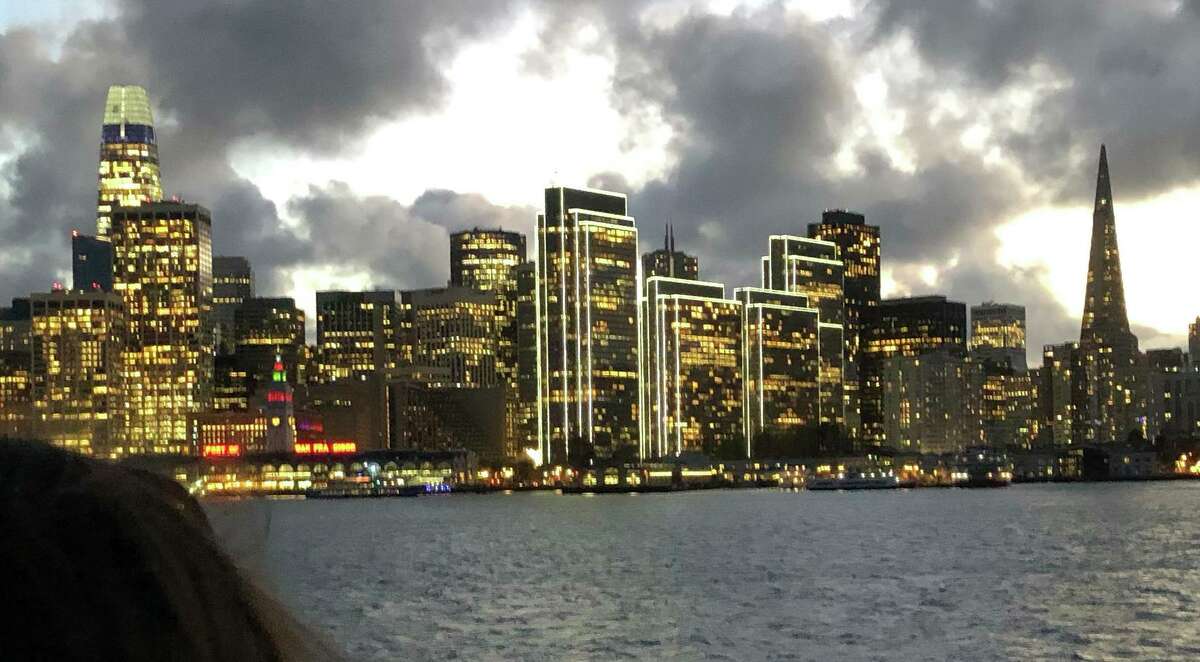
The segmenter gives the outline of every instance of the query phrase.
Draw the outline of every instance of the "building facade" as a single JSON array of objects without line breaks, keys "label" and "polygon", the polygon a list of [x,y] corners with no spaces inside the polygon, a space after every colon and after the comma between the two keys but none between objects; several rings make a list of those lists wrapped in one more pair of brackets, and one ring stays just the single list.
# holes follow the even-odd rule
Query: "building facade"
[{"label": "building facade", "polygon": [[645,424],[643,458],[661,458],[693,451],[713,456],[721,448],[744,448],[745,442],[742,366],[742,305],[737,299],[725,299],[722,284],[655,276],[646,280],[646,340],[643,344],[645,361]]},{"label": "building facade", "polygon": [[763,430],[778,431],[815,426],[822,422],[821,407],[825,401],[821,396],[820,322],[817,309],[808,307],[808,301],[805,295],[761,288],[738,288],[734,297],[742,304],[742,379],[744,394],[744,434],[746,441],[746,457],[752,457],[752,442]]},{"label": "building facade", "polygon": [[112,212],[115,207],[134,207],[141,204],[161,201],[163,196],[157,145],[150,104],[146,91],[138,86],[112,86],[108,90],[103,118],[98,174],[97,237],[108,237],[112,224]]},{"label": "building facade", "polygon": [[966,308],[964,303],[949,301],[943,295],[882,300],[876,322],[868,330],[862,350],[861,374],[863,387],[862,396],[863,443],[867,445],[880,445],[885,442],[883,410],[883,372],[885,360],[897,357],[916,357],[922,354],[943,349],[965,355],[967,350],[967,325]]},{"label": "building facade", "polygon": [[1104,443],[1123,443],[1132,431],[1145,432],[1146,402],[1143,359],[1139,354],[1137,337],[1130,331],[1126,310],[1110,179],[1105,147],[1101,146],[1097,179],[1089,263],[1080,341],[1088,373],[1088,397],[1083,405],[1091,412],[1087,419],[1093,423],[1081,431],[1089,441]]},{"label": "building facade", "polygon": [[130,342],[123,359],[125,397],[127,401],[125,451],[132,453],[146,452],[184,454],[193,452],[188,431],[188,415],[209,409],[212,404],[213,365],[211,217],[207,209],[197,205],[171,202],[112,209],[111,237],[114,249],[114,292],[123,297]]},{"label": "building facade", "polygon": [[295,300],[287,297],[254,297],[244,299],[234,311],[232,329],[234,353],[240,365],[258,385],[272,382],[275,363],[281,360],[286,367],[288,382],[292,384],[304,383],[309,375],[303,373],[305,345],[305,312],[295,305]]},{"label": "building facade", "polygon": [[72,290],[97,290],[111,293],[113,280],[113,249],[109,240],[81,234],[77,231],[72,231]]},{"label": "building facade", "polygon": [[448,388],[508,388],[508,376],[501,373],[499,364],[498,317],[507,325],[511,319],[508,307],[494,292],[463,287],[450,287],[410,291],[412,328],[412,361],[414,366],[445,368],[447,382],[429,385]]},{"label": "building facade", "polygon": [[369,375],[385,375],[403,363],[403,327],[404,307],[399,293],[390,290],[363,292],[341,291],[320,291],[316,293],[318,364],[319,379],[325,383]]},{"label": "building facade", "polygon": [[982,428],[977,394],[981,391],[981,367],[955,348],[942,348],[913,356],[899,354],[882,360],[883,444],[898,451],[926,453],[954,453],[982,442]]},{"label": "building facade", "polygon": [[664,247],[642,255],[642,264],[643,280],[655,276],[694,280],[698,280],[699,276],[698,258],[676,250],[673,231],[673,227],[668,226],[664,237]]},{"label": "building facade", "polygon": [[627,215],[627,200],[624,194],[588,189],[556,187],[545,190],[545,212],[538,217],[536,250],[539,369],[539,426],[543,461],[556,465],[621,454],[636,455],[639,448],[639,286],[638,235],[634,219]]},{"label": "building facade", "polygon": [[102,457],[118,457],[121,453],[126,414],[122,358],[128,339],[124,307],[121,296],[100,291],[60,291],[32,295],[32,329],[31,395],[34,435],[56,446],[80,453]]},{"label": "building facade", "polygon": [[990,302],[986,302],[970,308],[970,318],[971,330],[969,345],[972,355],[979,360],[1009,366],[1019,371],[1027,370],[1026,347],[1026,315],[1024,306]]},{"label": "building facade", "polygon": [[235,329],[235,313],[244,301],[254,297],[254,277],[250,263],[245,257],[235,256],[214,256],[213,261],[213,300],[214,338],[218,350],[223,353],[231,353],[238,342]]}]

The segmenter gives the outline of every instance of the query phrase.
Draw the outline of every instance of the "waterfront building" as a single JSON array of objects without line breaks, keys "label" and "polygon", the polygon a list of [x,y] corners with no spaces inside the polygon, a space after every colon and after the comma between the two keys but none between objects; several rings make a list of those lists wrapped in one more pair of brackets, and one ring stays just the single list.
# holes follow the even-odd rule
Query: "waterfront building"
[{"label": "waterfront building", "polygon": [[845,355],[846,349],[844,327],[845,314],[844,265],[838,255],[838,245],[829,241],[786,235],[772,235],[769,239],[767,270],[768,288],[788,292],[803,294],[811,307],[819,310],[821,337],[821,422],[845,428],[847,403],[843,393]]},{"label": "waterfront building", "polygon": [[838,246],[838,257],[844,266],[844,322],[846,346],[844,366],[843,392],[846,405],[846,430],[854,439],[861,434],[861,409],[862,375],[860,367],[863,341],[865,330],[875,323],[881,298],[881,242],[879,226],[867,224],[863,214],[837,209],[823,211],[821,222],[808,225],[808,234],[810,238],[832,242]]},{"label": "waterfront building", "polygon": [[76,231],[72,231],[72,288],[76,290],[98,290],[111,293],[113,280],[113,247],[107,239],[84,235]]},{"label": "waterfront building", "polygon": [[433,386],[414,380],[392,382],[388,387],[395,422],[392,448],[431,451],[467,449],[476,454],[480,461],[490,466],[500,466],[511,456],[506,446],[504,421],[505,417],[505,393],[501,386],[474,388],[464,388]]},{"label": "waterfront building", "polygon": [[535,264],[531,261],[518,266],[515,271],[517,284],[516,328],[517,366],[517,409],[515,435],[510,440],[510,446],[507,451],[508,457],[515,457],[529,448],[536,453],[539,448],[538,407],[538,327],[536,293],[537,289]]},{"label": "waterfront building", "polygon": [[744,434],[746,441],[746,457],[752,457],[752,440],[763,430],[776,431],[815,426],[823,420],[820,409],[823,402],[820,388],[821,352],[819,314],[816,308],[809,308],[806,295],[761,288],[738,288],[734,293],[742,308],[742,344],[741,369],[744,394]]},{"label": "waterfront building", "polygon": [[208,410],[212,405],[213,362],[211,217],[207,209],[198,205],[170,202],[112,209],[111,241],[114,247],[114,291],[123,298],[129,333],[129,346],[123,357],[123,376],[127,404],[125,452],[192,453],[186,422],[190,414]]},{"label": "waterfront building", "polygon": [[720,449],[731,448],[739,450],[745,447],[744,410],[742,372],[742,302],[725,298],[723,284],[656,276],[646,280],[645,342],[645,447],[642,451],[643,458],[659,458],[693,452],[712,455]]},{"label": "waterfront building", "polygon": [[29,436],[32,416],[31,383],[31,355],[29,351],[6,351],[0,348],[0,437],[25,438]]},{"label": "waterfront building", "polygon": [[1087,441],[1081,430],[1086,424],[1087,409],[1080,406],[1086,400],[1087,386],[1087,375],[1084,363],[1085,357],[1077,342],[1068,342],[1055,345],[1045,345],[1043,349],[1043,364],[1040,370],[1036,416],[1039,422],[1039,446],[1062,447],[1080,445]]},{"label": "waterfront building", "polygon": [[295,305],[294,299],[287,297],[250,297],[243,300],[234,310],[232,328],[233,347],[239,363],[244,368],[257,384],[266,384],[272,381],[275,363],[281,359],[287,370],[287,382],[294,384],[303,383],[305,375],[301,372],[305,350],[305,312]]},{"label": "waterfront building", "polygon": [[949,301],[943,296],[917,297],[881,300],[876,324],[868,328],[862,351],[862,380],[863,444],[878,445],[884,442],[882,373],[885,360],[897,357],[916,357],[925,353],[943,349],[959,354],[966,354],[967,330],[966,306],[962,303]]},{"label": "waterfront building", "polygon": [[642,264],[643,280],[655,276],[694,280],[699,279],[698,258],[676,250],[674,238],[673,227],[668,225],[664,237],[664,247],[642,255]]},{"label": "waterfront building", "polygon": [[1002,365],[1007,365],[1019,371],[1027,370],[1026,347],[1026,315],[1024,306],[990,302],[986,302],[970,308],[970,318],[971,330],[969,345],[972,355],[980,361],[987,361]]},{"label": "waterfront building", "polygon": [[391,447],[391,430],[389,393],[386,376],[371,372],[364,372],[355,376],[339,378],[333,381],[317,383],[311,382],[299,389],[295,397],[295,408],[319,419],[322,423],[324,435],[331,440],[354,443],[359,450],[384,449]]},{"label": "waterfront building", "polygon": [[1200,436],[1200,374],[1189,360],[1189,356],[1177,348],[1146,351],[1148,374],[1147,384],[1148,404],[1147,438],[1151,439],[1162,436],[1168,439],[1190,439]]},{"label": "waterfront building", "polygon": [[218,350],[223,353],[231,353],[238,341],[235,329],[235,313],[244,301],[254,297],[254,279],[251,265],[245,257],[235,256],[213,256],[213,301],[214,339]]},{"label": "waterfront building", "polygon": [[998,449],[1027,449],[1031,446],[1037,425],[1033,422],[1034,386],[1029,371],[1016,368],[1006,363],[999,363],[991,359],[979,359],[973,351],[970,358],[978,365],[981,375],[979,401],[983,440],[986,445]]},{"label": "waterfront building", "polygon": [[981,371],[979,366],[956,348],[944,347],[915,355],[897,354],[882,360],[881,380],[882,392],[883,443],[897,451],[927,453],[949,453],[980,445],[982,437],[980,413],[976,394],[980,392]]},{"label": "waterfront building", "polygon": [[119,455],[120,442],[124,429],[126,399],[123,386],[122,355],[127,343],[127,329],[123,301],[119,295],[100,291],[59,291],[32,295],[31,381],[30,386],[34,435],[56,446],[84,454],[111,457]]},{"label": "waterfront building", "polygon": [[414,366],[429,366],[446,368],[448,382],[429,385],[450,388],[485,388],[497,386],[507,389],[509,382],[499,373],[497,318],[511,319],[507,306],[495,292],[462,287],[447,287],[406,292],[411,301],[410,312],[412,323],[412,362]]},{"label": "waterfront building", "polygon": [[471,288],[495,294],[496,300],[494,319],[496,378],[504,390],[506,414],[504,423],[506,444],[510,450],[517,448],[521,425],[521,402],[518,396],[517,300],[518,296],[516,268],[528,261],[526,235],[501,229],[484,229],[475,228],[450,234],[450,246],[451,286]]},{"label": "waterfront building", "polygon": [[384,375],[404,362],[402,318],[406,317],[400,295],[392,290],[362,292],[342,291],[320,291],[316,293],[318,364],[319,379],[324,382],[331,382],[369,375]]},{"label": "waterfront building", "polygon": [[639,287],[638,236],[634,218],[627,215],[627,200],[624,194],[588,189],[557,187],[546,189],[544,213],[537,218],[536,268],[538,324],[539,426],[543,461],[553,464],[585,461],[591,458],[609,458],[616,454],[636,455],[639,448]]},{"label": "waterfront building", "polygon": [[103,117],[98,176],[97,237],[102,239],[108,236],[112,225],[112,210],[117,207],[135,207],[142,204],[161,201],[163,197],[157,145],[151,109],[147,93],[142,87],[114,85],[108,89]]},{"label": "waterfront building", "polygon": [[1095,422],[1083,431],[1087,440],[1105,443],[1124,442],[1130,431],[1144,432],[1145,401],[1144,364],[1139,354],[1137,337],[1130,331],[1126,309],[1106,149],[1102,144],[1099,159],[1088,272],[1080,341],[1088,370],[1088,397],[1086,403],[1090,411],[1088,420]]},{"label": "waterfront building", "polygon": [[29,298],[14,298],[10,307],[0,307],[0,437],[28,437],[32,414],[32,406],[30,390],[31,374],[31,307]]},{"label": "waterfront building", "polygon": [[288,382],[288,371],[281,357],[277,356],[273,367],[269,384],[266,390],[265,403],[262,410],[266,423],[264,446],[265,452],[292,452],[296,438],[296,418],[294,404],[294,389]]}]

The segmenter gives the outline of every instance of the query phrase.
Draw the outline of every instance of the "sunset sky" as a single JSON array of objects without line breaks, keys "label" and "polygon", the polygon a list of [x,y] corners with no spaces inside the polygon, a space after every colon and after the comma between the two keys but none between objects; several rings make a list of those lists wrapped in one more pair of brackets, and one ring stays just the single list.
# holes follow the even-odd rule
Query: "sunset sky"
[{"label": "sunset sky", "polygon": [[769,233],[799,233],[827,207],[860,210],[883,231],[885,295],[943,293],[970,304],[989,299],[1027,305],[1034,364],[1042,344],[1079,338],[1098,146],[1107,143],[1130,318],[1145,348],[1181,344],[1200,307],[1196,246],[1200,244],[1200,1],[980,0],[800,2],[552,1],[325,2],[288,0],[132,1],[7,3],[0,7],[0,261],[0,302],[70,279],[69,230],[94,230],[97,156],[104,94],[108,84],[143,84],[154,102],[165,191],[212,209],[216,253],[247,255],[255,265],[259,293],[290,295],[311,312],[314,289],[437,287],[448,279],[448,231],[475,225],[531,230],[543,188],[551,182],[626,190],[647,251],[660,244],[664,222],[674,223],[679,248],[700,255],[702,277],[732,287],[754,282]]}]

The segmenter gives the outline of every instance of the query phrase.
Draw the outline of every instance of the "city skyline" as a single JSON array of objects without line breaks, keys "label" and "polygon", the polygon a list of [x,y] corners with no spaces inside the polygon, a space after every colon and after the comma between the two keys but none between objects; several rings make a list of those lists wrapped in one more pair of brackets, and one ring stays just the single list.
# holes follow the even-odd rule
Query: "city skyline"
[{"label": "city skyline", "polygon": [[[390,41],[322,42],[332,64],[315,62],[302,80],[235,37],[256,18],[250,2],[244,11],[215,12],[203,3],[141,7],[133,3],[86,9],[66,3],[0,15],[5,42],[31,46],[3,51],[22,93],[9,95],[2,121],[20,140],[0,148],[9,163],[0,211],[3,240],[21,248],[0,267],[16,291],[46,290],[52,280],[67,282],[70,264],[57,259],[72,227],[90,232],[82,204],[96,196],[82,175],[94,167],[98,106],[109,83],[135,83],[149,89],[165,193],[206,204],[227,231],[217,233],[216,254],[246,254],[259,268],[260,289],[271,296],[292,296],[315,321],[311,292],[319,289],[419,288],[443,285],[449,274],[440,257],[454,229],[499,226],[531,234],[540,190],[551,181],[629,191],[632,215],[646,228],[640,253],[655,247],[661,224],[672,223],[680,250],[699,257],[707,278],[734,286],[758,284],[750,251],[729,232],[733,226],[767,234],[798,234],[827,207],[858,210],[883,229],[885,296],[942,292],[961,301],[1015,301],[1029,307],[1030,364],[1038,364],[1041,345],[1066,340],[1082,312],[1090,176],[1084,175],[1100,141],[1112,148],[1131,322],[1144,347],[1180,345],[1195,300],[1165,306],[1156,278],[1187,277],[1188,213],[1196,172],[1183,101],[1169,97],[1189,52],[1179,35],[1196,15],[1189,7],[1130,6],[1126,3],[1064,3],[1023,16],[1006,7],[965,7],[960,15],[927,15],[900,2],[853,3],[821,15],[805,3],[631,4],[618,13],[580,2],[573,17],[543,3],[496,3],[468,13],[452,7],[406,12],[384,5],[368,20],[398,27]],[[958,41],[911,40],[932,31],[967,34],[986,14],[1041,24],[1018,49],[998,45],[994,62],[955,57]],[[156,37],[136,45],[127,34],[175,34],[201,15],[232,42],[228,53],[254,66],[231,67],[215,52],[174,48]],[[1053,37],[1084,15],[1098,26],[1096,42],[1111,45],[1098,60],[1082,44]],[[528,100],[543,93],[590,97],[587,112],[551,115]],[[612,44],[541,52],[539,35],[552,29],[571,31],[581,44]],[[289,39],[290,22],[267,32],[287,62],[306,62]],[[1155,114],[1123,112],[1126,98],[1151,99]],[[364,10],[337,17],[343,30],[366,24]],[[1167,84],[1146,85],[1128,75],[1144,66]],[[707,53],[689,51],[690,35],[721,45]],[[436,52],[413,46],[435,33],[446,41]],[[368,54],[383,58],[377,72],[354,64]],[[450,159],[460,142],[471,145],[472,160]],[[879,65],[889,55],[910,63],[896,72]],[[730,71],[757,72],[745,88]],[[94,30],[107,34],[104,44],[83,38]],[[1137,49],[1129,45],[1132,26],[1141,27]],[[358,237],[373,234],[386,237],[367,246]],[[845,118],[837,131],[827,127],[829,117]],[[222,82],[213,71],[238,71]]]}]

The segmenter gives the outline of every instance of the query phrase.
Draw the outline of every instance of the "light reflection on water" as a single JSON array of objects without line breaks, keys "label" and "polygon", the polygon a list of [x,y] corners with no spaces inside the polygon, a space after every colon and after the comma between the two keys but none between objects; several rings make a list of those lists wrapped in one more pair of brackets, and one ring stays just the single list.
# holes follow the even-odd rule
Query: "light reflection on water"
[{"label": "light reflection on water", "polygon": [[582,498],[548,493],[294,502],[243,501],[209,504],[215,524],[237,557],[313,626],[327,632],[355,658],[378,659],[852,659],[888,657],[974,659],[1198,658],[1200,649],[1200,483],[1020,485],[1000,490],[929,490],[846,493],[798,493],[764,490]]}]

